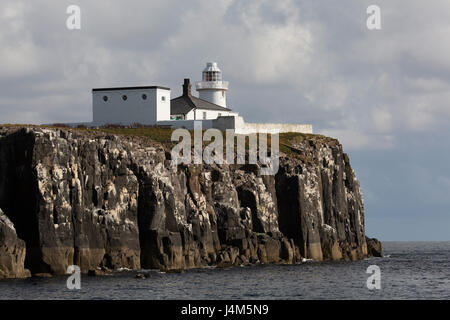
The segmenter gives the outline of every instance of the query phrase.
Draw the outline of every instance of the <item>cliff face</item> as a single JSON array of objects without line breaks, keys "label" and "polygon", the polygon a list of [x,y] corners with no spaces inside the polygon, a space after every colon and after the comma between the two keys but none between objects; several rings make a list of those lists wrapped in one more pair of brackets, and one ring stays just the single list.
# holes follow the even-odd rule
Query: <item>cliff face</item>
[{"label": "cliff face", "polygon": [[170,162],[170,153],[160,145],[138,137],[106,135],[101,133],[89,134],[79,130],[0,127],[0,207],[10,221],[8,225],[16,230],[17,264],[17,274],[8,270],[4,262],[8,258],[3,247],[11,247],[11,242],[5,242],[0,230],[0,276],[19,276],[28,269],[33,273],[64,274],[69,265],[79,265],[83,272],[99,268],[113,269],[124,267],[133,269],[142,268],[176,269],[200,267],[206,265],[234,265],[252,263],[295,263],[306,257],[317,260],[360,259],[369,255],[364,230],[364,210],[359,184],[341,145],[336,140],[316,139],[312,136],[289,146],[297,156],[281,156],[279,172],[274,176],[258,176],[258,165],[194,165],[173,167]]},{"label": "cliff face", "polygon": [[6,215],[0,210],[0,278],[8,278],[12,277],[17,278],[30,276],[30,271],[24,268],[25,252],[25,242],[17,237],[16,231],[13,225]]}]

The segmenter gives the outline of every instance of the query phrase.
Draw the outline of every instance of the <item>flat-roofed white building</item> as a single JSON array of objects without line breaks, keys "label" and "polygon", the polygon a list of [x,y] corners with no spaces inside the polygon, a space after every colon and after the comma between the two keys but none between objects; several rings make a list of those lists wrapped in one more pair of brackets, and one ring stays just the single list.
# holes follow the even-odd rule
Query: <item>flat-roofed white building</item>
[{"label": "flat-roofed white building", "polygon": [[93,124],[98,125],[113,124],[130,125],[136,123],[148,125],[155,125],[159,121],[163,121],[170,120],[170,88],[158,86],[142,86],[138,87],[97,88],[92,90],[93,108]]}]

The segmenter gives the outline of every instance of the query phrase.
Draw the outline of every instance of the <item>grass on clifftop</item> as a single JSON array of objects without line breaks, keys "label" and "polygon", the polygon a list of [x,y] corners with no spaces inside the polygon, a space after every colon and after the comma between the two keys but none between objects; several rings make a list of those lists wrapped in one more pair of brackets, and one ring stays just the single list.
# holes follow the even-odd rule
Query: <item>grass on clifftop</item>
[{"label": "grass on clifftop", "polygon": [[[168,148],[170,148],[179,142],[171,141],[171,136],[174,129],[168,127],[156,126],[146,126],[137,124],[133,126],[129,127],[117,125],[109,125],[98,128],[90,128],[81,125],[75,128],[72,128],[64,124],[54,124],[50,126],[26,125],[18,125],[9,124],[5,125],[0,125],[0,127],[32,127],[51,128],[68,129],[84,133],[90,135],[94,135],[97,133],[103,133],[117,135],[144,137],[161,144]],[[305,141],[309,141],[316,144],[321,143],[337,142],[336,139],[317,134],[293,133],[282,133],[279,135],[280,151],[288,155],[295,156],[301,156],[294,146]],[[267,142],[268,150],[270,150],[271,140],[271,135],[268,135]],[[224,148],[225,146],[225,132],[223,132],[224,142]],[[246,140],[246,148],[248,148],[248,137]],[[203,146],[209,144],[209,142],[203,142]],[[193,137],[193,131],[191,131],[191,137]]]},{"label": "grass on clifftop", "polygon": [[[170,147],[178,143],[171,141],[171,135],[174,129],[159,127],[141,127],[135,128],[113,127],[105,127],[107,128],[93,129],[96,130],[112,134],[122,135],[141,136],[146,137],[156,142],[162,143],[165,147]],[[294,145],[298,144],[304,141],[312,141],[315,143],[321,143],[335,141],[335,139],[316,134],[294,133],[281,133],[279,136],[280,151],[288,155],[298,155],[298,153],[295,149]],[[267,142],[268,150],[270,150],[271,142],[271,135],[267,135]],[[222,131],[224,140],[223,141],[225,148],[225,132]],[[248,137],[246,140],[246,149],[248,149]],[[208,142],[203,142],[204,146],[210,143]],[[191,131],[191,137],[193,137],[193,131]],[[235,138],[235,147],[237,142]]]}]

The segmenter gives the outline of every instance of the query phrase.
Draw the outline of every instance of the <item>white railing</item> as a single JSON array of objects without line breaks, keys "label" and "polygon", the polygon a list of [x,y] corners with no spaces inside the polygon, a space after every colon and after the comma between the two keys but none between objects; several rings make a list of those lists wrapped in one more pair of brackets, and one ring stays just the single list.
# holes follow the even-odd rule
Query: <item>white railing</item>
[{"label": "white railing", "polygon": [[219,89],[228,90],[228,86],[229,82],[227,81],[198,81],[200,82],[196,82],[196,88],[197,90],[206,89]]}]

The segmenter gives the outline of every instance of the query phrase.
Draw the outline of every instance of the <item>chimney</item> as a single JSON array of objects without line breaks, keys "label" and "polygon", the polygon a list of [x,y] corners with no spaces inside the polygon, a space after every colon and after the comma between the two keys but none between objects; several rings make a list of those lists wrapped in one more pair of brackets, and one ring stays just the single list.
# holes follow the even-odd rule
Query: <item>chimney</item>
[{"label": "chimney", "polygon": [[184,80],[183,89],[183,96],[191,96],[191,87],[190,80],[189,78],[185,78]]}]

